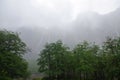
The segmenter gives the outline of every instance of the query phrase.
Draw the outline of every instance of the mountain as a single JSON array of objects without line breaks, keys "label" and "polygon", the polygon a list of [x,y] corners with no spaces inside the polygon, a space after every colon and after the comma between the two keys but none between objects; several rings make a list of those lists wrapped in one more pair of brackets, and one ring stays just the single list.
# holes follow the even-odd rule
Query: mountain
[{"label": "mountain", "polygon": [[31,70],[33,70],[33,72],[36,72],[38,67],[32,65],[36,65],[36,60],[38,57],[38,55],[43,48],[46,43],[53,42],[58,40],[62,40],[66,45],[71,47],[71,48],[76,44],[85,40],[92,42],[96,42],[96,43],[101,45],[101,44],[105,39],[105,37],[109,36],[113,37],[114,36],[119,36],[120,32],[120,18],[119,13],[120,15],[120,9],[117,9],[117,10],[108,14],[102,15],[99,14],[94,12],[90,12],[78,15],[76,19],[73,21],[65,25],[62,25],[66,28],[57,27],[57,26],[49,28],[39,27],[41,26],[37,27],[33,26],[34,27],[22,27],[18,29],[17,28],[17,32],[20,32],[20,35],[22,39],[28,46],[31,50],[31,52],[27,54],[26,55],[25,57],[33,67],[30,67]]}]

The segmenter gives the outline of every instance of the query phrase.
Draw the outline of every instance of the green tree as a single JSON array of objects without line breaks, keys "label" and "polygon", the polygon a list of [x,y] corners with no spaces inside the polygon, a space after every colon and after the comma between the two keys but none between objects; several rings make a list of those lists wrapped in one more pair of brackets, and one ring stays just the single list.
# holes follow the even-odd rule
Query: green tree
[{"label": "green tree", "polygon": [[5,30],[0,30],[0,77],[8,77],[13,79],[14,78],[24,77],[28,74],[27,67],[28,64],[27,63],[23,58],[23,54],[27,51],[27,48],[24,42],[22,42],[22,41],[17,33],[12,32]]},{"label": "green tree", "polygon": [[85,42],[79,44],[74,48],[73,53],[74,53],[75,65],[76,66],[75,69],[75,73],[76,73],[78,78],[76,79],[80,80],[85,79],[83,80],[88,80],[93,79],[90,77],[92,77],[95,70],[95,67],[94,66],[96,62],[96,56],[99,50],[99,47],[98,46],[94,44],[95,45],[89,44],[89,43],[85,41]]},{"label": "green tree", "polygon": [[64,61],[65,57],[64,57],[66,53],[68,53],[67,49],[69,48],[65,47],[61,41],[56,41],[58,42],[48,44],[47,43],[45,47],[40,53],[40,58],[38,59],[39,71],[40,72],[42,72],[46,74],[47,76],[48,74],[49,80],[53,79],[52,80],[54,79],[52,78],[57,78],[59,80],[64,73],[64,65],[65,65]]},{"label": "green tree", "polygon": [[40,58],[38,59],[39,71],[44,73],[49,77],[46,79],[51,80],[120,80],[120,39],[119,37],[117,38],[107,38],[107,39],[103,44],[103,46],[99,46],[95,44],[91,44],[85,41],[85,42],[79,44],[72,50],[70,50],[64,46],[63,47],[63,43],[60,41],[58,41],[54,43],[47,44],[43,50],[42,50],[40,54]]},{"label": "green tree", "polygon": [[106,78],[109,80],[115,80],[113,79],[119,80],[120,78],[120,38],[119,37],[115,38],[112,38],[108,37],[106,41],[104,43],[103,47],[103,51],[105,55],[106,61]]}]

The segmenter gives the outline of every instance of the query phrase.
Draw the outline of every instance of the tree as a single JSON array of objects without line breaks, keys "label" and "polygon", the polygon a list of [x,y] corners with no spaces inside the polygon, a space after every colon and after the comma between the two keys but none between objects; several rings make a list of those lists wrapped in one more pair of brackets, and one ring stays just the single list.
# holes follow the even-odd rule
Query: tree
[{"label": "tree", "polygon": [[47,44],[43,50],[42,50],[40,54],[40,58],[38,59],[39,71],[44,73],[47,74],[48,78],[47,80],[120,80],[120,39],[119,37],[117,38],[108,38],[103,44],[103,46],[99,46],[95,44],[91,44],[85,41],[85,42],[79,44],[72,50],[70,50],[64,46],[62,45],[64,44],[60,41],[58,41],[54,43]]},{"label": "tree", "polygon": [[28,73],[27,68],[28,66],[26,65],[28,65],[26,61],[26,60],[23,59],[23,56],[24,54],[27,50],[27,48],[24,42],[22,42],[22,41],[17,33],[12,32],[5,30],[0,30],[0,77],[8,77],[13,79],[14,78],[25,77]]},{"label": "tree", "polygon": [[90,76],[93,76],[94,70],[95,72],[95,67],[94,66],[96,63],[96,56],[99,50],[99,47],[97,45],[93,44],[89,44],[88,42],[84,41],[84,42],[79,44],[75,47],[73,51],[74,55],[75,67],[76,65],[75,69],[75,73],[76,73],[78,78],[76,79],[81,80],[82,79],[86,80],[95,79]]},{"label": "tree", "polygon": [[55,78],[59,80],[61,78],[61,74],[63,78],[64,70],[64,64],[65,66],[64,61],[65,57],[64,57],[66,53],[68,53],[67,49],[69,48],[65,47],[61,41],[56,41],[58,42],[47,44],[46,44],[45,48],[41,51],[40,56],[39,60],[38,58],[39,72],[46,73],[44,74],[48,75],[49,79],[50,80],[56,79]]},{"label": "tree", "polygon": [[119,80],[120,78],[120,38],[119,37],[115,38],[112,38],[108,37],[106,41],[104,43],[103,47],[103,51],[105,55],[106,61],[106,78],[109,80],[115,80],[113,79]]}]

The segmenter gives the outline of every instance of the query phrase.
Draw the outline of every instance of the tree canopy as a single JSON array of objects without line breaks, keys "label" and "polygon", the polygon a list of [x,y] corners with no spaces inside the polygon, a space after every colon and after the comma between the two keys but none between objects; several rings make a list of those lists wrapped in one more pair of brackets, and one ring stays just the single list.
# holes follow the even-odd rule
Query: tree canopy
[{"label": "tree canopy", "polygon": [[66,48],[62,42],[63,41],[59,41],[52,43],[47,44],[44,49],[40,52],[39,59],[38,58],[39,71],[44,73],[45,75],[46,73],[46,78],[43,79],[48,80],[120,80],[120,38],[118,37],[116,38],[107,38],[105,42],[104,42],[102,46],[99,46],[94,43],[89,43],[86,41],[83,42],[76,45],[72,50],[67,47]]},{"label": "tree canopy", "polygon": [[46,44],[45,49],[42,50],[40,55],[40,59],[39,57],[38,62],[39,60],[38,65],[40,65],[39,70],[41,72],[43,72],[49,75],[49,79],[52,79],[52,77],[56,77],[56,78],[60,77],[60,74],[62,74],[64,70],[64,64],[63,64],[65,60],[64,59],[65,54],[68,53],[67,48],[68,47],[65,47],[61,41],[58,41],[55,43]]},{"label": "tree canopy", "polygon": [[13,78],[25,77],[27,74],[28,73],[27,69],[28,65],[27,67],[28,64],[24,58],[23,60],[23,55],[26,53],[27,49],[26,44],[23,42],[22,41],[17,33],[12,32],[10,31],[4,30],[0,30],[0,78],[6,77],[14,79]]}]

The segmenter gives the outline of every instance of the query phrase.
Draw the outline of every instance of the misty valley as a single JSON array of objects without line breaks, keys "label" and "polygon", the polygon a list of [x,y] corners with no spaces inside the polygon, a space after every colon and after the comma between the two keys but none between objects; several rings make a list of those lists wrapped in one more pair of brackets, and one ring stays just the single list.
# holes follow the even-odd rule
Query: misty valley
[{"label": "misty valley", "polygon": [[0,80],[120,80],[120,0],[0,0]]},{"label": "misty valley", "polygon": [[100,45],[96,44],[95,42],[91,43],[87,41],[85,41],[78,43],[73,47],[70,47],[65,44],[60,40],[59,40],[52,42],[46,43],[42,49],[41,49],[39,54],[36,56],[38,57],[33,64],[33,60],[30,56],[28,57],[32,59],[29,61],[28,62],[27,56],[32,54],[29,52],[32,52],[24,42],[20,38],[18,33],[13,32],[5,30],[0,30],[0,76],[0,80],[47,80],[119,80],[120,78],[120,37],[107,37],[105,41]]}]

